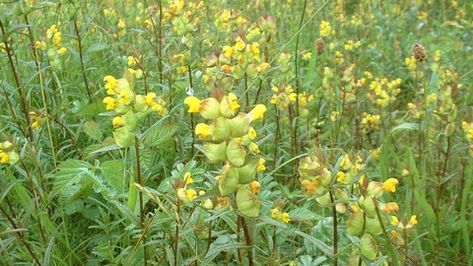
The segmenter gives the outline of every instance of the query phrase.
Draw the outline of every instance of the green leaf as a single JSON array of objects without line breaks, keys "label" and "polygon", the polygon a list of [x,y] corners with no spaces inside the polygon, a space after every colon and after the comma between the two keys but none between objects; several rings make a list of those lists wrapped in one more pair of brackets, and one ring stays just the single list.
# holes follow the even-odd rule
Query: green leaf
[{"label": "green leaf", "polygon": [[60,195],[60,199],[65,202],[75,199],[81,195],[84,195],[90,193],[93,183],[88,177],[92,174],[91,170],[93,165],[85,161],[71,159],[61,163],[58,167],[58,170],[52,175],[54,182],[53,191]]},{"label": "green leaf", "polygon": [[99,140],[98,141],[102,139],[102,134],[101,130],[99,126],[96,121],[91,120],[84,123],[84,129],[83,127],[84,133],[85,133],[90,137],[95,140]]},{"label": "green leaf", "polygon": [[148,131],[146,136],[145,139],[145,144],[152,147],[156,147],[173,138],[177,130],[177,126],[176,125],[164,124],[159,124],[154,127]]},{"label": "green leaf", "polygon": [[327,245],[323,242],[319,240],[312,236],[300,231],[295,231],[295,233],[301,236],[307,240],[311,242],[318,248],[326,255],[329,257],[333,257],[333,252],[332,248]]},{"label": "green leaf", "polygon": [[112,160],[101,163],[100,169],[101,169],[104,180],[119,193],[125,192],[124,191],[125,187],[124,186],[124,168],[123,161],[119,160]]}]

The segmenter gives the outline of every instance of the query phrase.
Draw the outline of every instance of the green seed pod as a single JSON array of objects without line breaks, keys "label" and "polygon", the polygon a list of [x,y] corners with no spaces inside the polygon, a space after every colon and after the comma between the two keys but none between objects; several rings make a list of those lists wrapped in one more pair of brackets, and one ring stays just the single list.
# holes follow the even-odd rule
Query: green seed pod
[{"label": "green seed pod", "polygon": [[200,114],[206,119],[213,120],[217,118],[220,114],[220,103],[213,97],[202,100],[200,104]]},{"label": "green seed pod", "polygon": [[239,183],[241,184],[245,184],[249,183],[254,180],[256,173],[259,160],[260,159],[253,158],[248,160],[248,162],[244,166],[237,168],[239,173]]},{"label": "green seed pod", "polygon": [[256,217],[259,215],[260,203],[259,199],[258,199],[257,195],[252,193],[249,187],[249,185],[244,185],[240,186],[237,192],[236,199],[238,210],[244,215],[250,217]]},{"label": "green seed pod", "polygon": [[239,178],[237,169],[228,165],[224,166],[224,173],[220,179],[219,182],[219,189],[222,196],[226,196],[236,191],[238,187],[239,182]]},{"label": "green seed pod", "polygon": [[246,152],[244,146],[239,142],[234,139],[232,139],[228,144],[226,153],[227,159],[233,166],[241,167],[244,163],[246,158]]},{"label": "green seed pod", "polygon": [[252,64],[249,64],[247,67],[246,71],[248,78],[253,79],[258,75],[258,71],[257,70],[256,65]]},{"label": "green seed pod", "polygon": [[242,66],[238,65],[236,66],[235,66],[232,73],[233,73],[233,78],[237,80],[243,78],[245,73],[244,68],[243,70]]},{"label": "green seed pod", "polygon": [[323,207],[329,207],[331,204],[330,194],[327,191],[325,194],[317,198],[316,199],[319,204]]},{"label": "green seed pod", "polygon": [[381,197],[382,196],[384,192],[383,188],[383,184],[379,182],[371,181],[371,183],[370,181],[366,190],[367,194],[366,193],[367,197],[373,196],[377,198]]},{"label": "green seed pod", "polygon": [[357,212],[348,218],[347,223],[346,221],[347,232],[351,235],[357,236],[361,234],[363,230],[364,221],[363,212],[361,211],[359,211]]},{"label": "green seed pod", "polygon": [[9,162],[7,162],[11,165],[12,165],[19,161],[20,158],[17,152],[13,151],[9,151],[8,154],[9,158]]},{"label": "green seed pod", "polygon": [[366,213],[368,217],[376,217],[376,208],[375,203],[372,197],[370,197],[364,198],[362,195],[359,200],[359,204],[362,206]]},{"label": "green seed pod", "polygon": [[229,128],[231,133],[231,137],[241,137],[247,134],[248,134],[249,126],[250,126],[250,122],[246,114],[241,112],[236,117],[227,120]]},{"label": "green seed pod", "polygon": [[224,161],[226,160],[227,142],[223,142],[218,144],[210,143],[205,143],[204,146],[204,152],[207,157],[211,163],[215,163],[217,162]]},{"label": "green seed pod", "polygon": [[373,237],[369,234],[365,233],[361,238],[360,245],[360,254],[370,260],[374,260],[377,256],[378,251],[378,247],[376,242]]},{"label": "green seed pod", "polygon": [[373,235],[379,235],[382,233],[382,229],[378,219],[376,218],[367,218],[366,220],[366,224],[365,228],[367,231],[369,233]]},{"label": "green seed pod", "polygon": [[453,135],[455,131],[455,124],[451,122],[446,126],[444,133],[446,137],[449,137]]},{"label": "green seed pod", "polygon": [[227,119],[223,117],[218,117],[213,124],[214,126],[214,130],[212,134],[212,138],[216,141],[220,141],[225,140],[231,137],[231,132],[229,124]]},{"label": "green seed pod", "polygon": [[145,97],[141,95],[137,95],[135,98],[134,110],[137,112],[146,112],[148,109],[148,105],[146,104]]},{"label": "green seed pod", "polygon": [[138,118],[133,111],[130,110],[125,114],[122,116],[124,120],[124,127],[128,129],[127,130],[131,132],[135,131],[136,128],[138,124]]},{"label": "green seed pod", "polygon": [[117,145],[120,147],[128,147],[132,145],[134,141],[135,134],[134,132],[130,132],[126,127],[122,127],[117,129],[113,132],[113,136]]}]

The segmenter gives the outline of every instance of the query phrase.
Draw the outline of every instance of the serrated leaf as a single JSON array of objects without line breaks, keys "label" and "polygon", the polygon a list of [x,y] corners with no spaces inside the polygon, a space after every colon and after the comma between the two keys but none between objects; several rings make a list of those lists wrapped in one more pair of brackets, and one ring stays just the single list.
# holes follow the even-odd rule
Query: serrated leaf
[{"label": "serrated leaf", "polygon": [[330,257],[333,257],[333,252],[332,248],[327,245],[323,242],[319,240],[312,236],[300,231],[295,231],[295,233],[303,237],[313,243],[316,247],[320,249],[321,252]]},{"label": "serrated leaf", "polygon": [[95,140],[101,140],[102,136],[102,134],[101,130],[99,126],[96,121],[91,120],[84,123],[84,129],[83,127],[84,133],[85,133],[90,137]]},{"label": "serrated leaf", "polygon": [[69,201],[78,197],[79,195],[88,193],[92,189],[93,182],[86,179],[91,174],[90,170],[93,166],[91,164],[85,161],[77,160],[73,160],[71,159],[61,163],[58,167],[58,170],[53,174],[54,184],[53,191],[59,194],[62,201]]},{"label": "serrated leaf", "polygon": [[145,140],[145,144],[154,147],[158,146],[167,141],[171,139],[176,132],[177,130],[177,125],[161,124],[157,125],[148,132],[147,133]]},{"label": "serrated leaf", "polygon": [[108,161],[102,162],[100,168],[104,179],[107,183],[119,193],[122,193],[124,190],[124,175],[123,177],[124,168],[123,161],[119,160],[112,160]]}]

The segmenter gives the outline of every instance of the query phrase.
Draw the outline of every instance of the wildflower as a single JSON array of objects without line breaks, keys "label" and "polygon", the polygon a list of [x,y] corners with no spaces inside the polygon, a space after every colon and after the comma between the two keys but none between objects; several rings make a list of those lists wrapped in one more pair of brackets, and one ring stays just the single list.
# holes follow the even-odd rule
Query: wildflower
[{"label": "wildflower", "polygon": [[202,123],[200,123],[196,125],[195,130],[195,134],[200,138],[205,138],[211,135],[212,133],[212,129],[209,125]]},{"label": "wildflower", "polygon": [[394,226],[395,226],[399,225],[399,221],[397,217],[395,216],[391,216],[391,221],[390,223]]},{"label": "wildflower", "polygon": [[346,174],[344,172],[340,171],[337,173],[337,181],[340,182],[345,182],[346,176]]},{"label": "wildflower", "polygon": [[53,44],[59,46],[61,44],[62,40],[62,36],[61,32],[57,32],[53,35],[52,40]]},{"label": "wildflower", "polygon": [[237,51],[242,51],[246,46],[245,42],[244,42],[239,36],[236,40],[235,46],[234,46]]},{"label": "wildflower", "polygon": [[58,49],[58,51],[57,51],[59,55],[65,55],[63,54],[67,53],[68,49],[64,47],[60,47],[62,48]]},{"label": "wildflower", "polygon": [[290,217],[288,213],[284,212],[285,213],[282,213],[281,217],[281,221],[284,223],[289,223],[291,221]]},{"label": "wildflower", "polygon": [[229,93],[228,95],[228,99],[230,106],[231,109],[235,111],[239,109],[240,107],[239,103],[238,102],[237,96],[234,94],[233,93]]},{"label": "wildflower", "polygon": [[10,157],[9,157],[8,153],[1,151],[0,154],[0,164],[8,164],[10,160]]},{"label": "wildflower", "polygon": [[412,215],[409,222],[410,225],[416,225],[418,223],[417,220],[416,215]]},{"label": "wildflower", "polygon": [[305,60],[307,61],[310,60],[312,57],[312,53],[310,52],[306,52],[308,53],[304,53],[302,57],[304,61]]},{"label": "wildflower", "polygon": [[223,52],[225,57],[230,58],[233,56],[234,52],[234,48],[230,46],[224,46],[223,48]]},{"label": "wildflower", "polygon": [[415,58],[411,56],[412,57],[405,58],[405,63],[408,69],[412,71],[414,71],[416,68],[416,60]]},{"label": "wildflower", "polygon": [[258,72],[261,72],[259,73],[266,71],[270,66],[270,64],[265,62],[263,63],[262,63],[256,68]]},{"label": "wildflower", "polygon": [[329,22],[323,20],[320,24],[320,35],[321,37],[325,37],[329,36],[332,32],[332,28]]},{"label": "wildflower", "polygon": [[389,203],[384,204],[382,209],[387,213],[390,214],[399,210],[399,207],[397,203],[393,202],[389,202]]},{"label": "wildflower", "polygon": [[251,126],[248,130],[248,137],[252,140],[254,140],[257,136],[257,134],[254,128],[252,127]]},{"label": "wildflower", "polygon": [[116,93],[116,88],[118,84],[118,80],[113,77],[113,76],[108,75],[104,77],[105,87],[107,95],[115,95]]},{"label": "wildflower", "polygon": [[396,185],[400,182],[395,178],[388,178],[383,184],[383,189],[386,191],[391,192],[395,192],[396,190]]},{"label": "wildflower", "polygon": [[256,143],[252,142],[250,145],[250,147],[249,147],[252,152],[256,154],[259,154],[260,152],[259,147]]},{"label": "wildflower", "polygon": [[200,105],[201,101],[196,97],[192,96],[189,96],[185,98],[184,103],[189,106],[188,112],[190,113],[194,113],[199,112],[200,108]]},{"label": "wildflower", "polygon": [[125,21],[123,19],[119,19],[117,23],[118,28],[122,29],[126,27]]},{"label": "wildflower", "polygon": [[187,186],[188,185],[190,184],[193,183],[193,179],[191,174],[190,172],[186,172],[184,175],[184,180]]},{"label": "wildflower", "polygon": [[35,43],[35,47],[36,49],[45,50],[46,48],[46,43],[43,41],[36,41]]},{"label": "wildflower", "polygon": [[153,92],[148,93],[145,97],[145,103],[149,106],[153,106],[155,103],[156,94]]},{"label": "wildflower", "polygon": [[124,125],[124,119],[120,116],[115,117],[112,121],[113,127],[115,128],[120,127]]},{"label": "wildflower", "polygon": [[268,110],[267,109],[264,104],[257,104],[250,113],[250,116],[252,121],[261,119],[261,121],[264,117],[264,113]]},{"label": "wildflower", "polygon": [[260,158],[257,166],[257,170],[258,172],[262,172],[266,170],[265,164],[266,160],[262,158]]},{"label": "wildflower", "polygon": [[186,196],[187,200],[191,201],[192,200],[197,196],[197,194],[195,190],[193,189],[187,189],[186,192]]},{"label": "wildflower", "polygon": [[275,219],[280,216],[280,212],[279,208],[275,207],[277,208],[274,208],[271,212],[271,216],[274,220]]},{"label": "wildflower", "polygon": [[260,191],[260,183],[257,181],[255,180],[253,181],[249,184],[251,192],[254,194],[258,194]]},{"label": "wildflower", "polygon": [[127,61],[128,66],[132,66],[136,65],[137,61],[133,56],[128,56]]}]

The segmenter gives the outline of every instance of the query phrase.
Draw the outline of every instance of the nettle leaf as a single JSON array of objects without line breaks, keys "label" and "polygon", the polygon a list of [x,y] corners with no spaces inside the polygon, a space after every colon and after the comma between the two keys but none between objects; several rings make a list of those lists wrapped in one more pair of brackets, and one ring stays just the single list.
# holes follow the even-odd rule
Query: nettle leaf
[{"label": "nettle leaf", "polygon": [[83,129],[86,134],[93,139],[96,140],[100,141],[102,138],[102,132],[99,126],[96,121],[91,120],[84,123],[84,127]]},{"label": "nettle leaf", "polygon": [[101,163],[100,169],[103,177],[106,182],[114,189],[118,192],[120,193],[124,191],[125,190],[124,177],[123,173],[124,171],[124,166],[123,161],[117,160],[112,160]]},{"label": "nettle leaf", "polygon": [[93,185],[93,181],[87,178],[91,175],[92,165],[85,161],[77,160],[73,160],[71,159],[61,163],[58,167],[58,171],[53,174],[54,184],[53,191],[59,195],[61,200],[65,202],[75,199],[81,195],[86,195],[90,193]]},{"label": "nettle leaf", "polygon": [[158,146],[165,142],[170,140],[173,137],[177,130],[177,125],[161,124],[157,125],[148,131],[145,140],[145,144],[154,147]]}]

